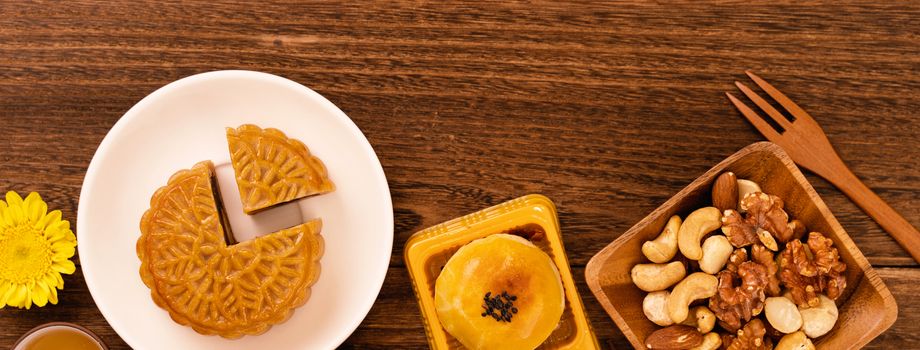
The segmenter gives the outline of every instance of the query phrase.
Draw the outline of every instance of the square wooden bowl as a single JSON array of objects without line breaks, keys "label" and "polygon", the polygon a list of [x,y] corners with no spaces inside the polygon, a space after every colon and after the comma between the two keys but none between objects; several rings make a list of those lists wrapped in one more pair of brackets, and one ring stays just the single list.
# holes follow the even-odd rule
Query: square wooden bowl
[{"label": "square wooden bowl", "polygon": [[895,300],[883,282],[788,155],[777,145],[767,142],[760,142],[748,146],[724,160],[698,178],[594,256],[588,263],[585,274],[590,289],[633,346],[637,348],[645,348],[644,341],[650,333],[660,328],[645,317],[642,310],[642,302],[646,293],[635,287],[630,278],[630,271],[634,264],[648,262],[639,250],[643,242],[656,238],[669,218],[676,214],[684,217],[695,209],[711,205],[711,186],[717,176],[726,171],[732,171],[740,178],[750,179],[760,184],[764,192],[778,196],[784,200],[786,210],[792,218],[800,219],[810,231],[818,231],[831,238],[848,268],[846,272],[847,286],[842,296],[838,299],[839,317],[834,329],[818,339],[815,344],[818,348],[835,349],[860,348],[887,329],[896,320],[898,311]]}]

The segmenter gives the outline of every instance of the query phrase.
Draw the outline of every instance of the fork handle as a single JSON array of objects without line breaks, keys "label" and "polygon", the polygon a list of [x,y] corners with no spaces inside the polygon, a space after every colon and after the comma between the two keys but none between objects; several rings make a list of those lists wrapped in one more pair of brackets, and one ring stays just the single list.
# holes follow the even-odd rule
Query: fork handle
[{"label": "fork handle", "polygon": [[871,217],[886,231],[913,257],[915,261],[920,262],[920,232],[895,210],[884,201],[844,165],[834,172],[835,175],[826,178],[854,201],[861,209]]}]

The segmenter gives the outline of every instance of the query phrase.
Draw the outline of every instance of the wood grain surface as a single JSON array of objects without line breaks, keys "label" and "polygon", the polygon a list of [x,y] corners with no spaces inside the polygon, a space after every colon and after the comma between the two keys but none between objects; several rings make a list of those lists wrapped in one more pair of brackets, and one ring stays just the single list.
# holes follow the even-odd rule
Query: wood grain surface
[{"label": "wood grain surface", "polygon": [[[118,118],[140,99],[162,85],[192,74],[219,69],[251,69],[281,75],[311,87],[340,107],[366,134],[384,166],[394,200],[396,227],[391,266],[376,306],[342,348],[427,348],[427,343],[401,255],[406,238],[422,228],[528,193],[542,193],[556,201],[569,258],[597,336],[606,348],[629,348],[627,342],[584,285],[584,266],[590,257],[718,161],[762,137],[731,106],[724,96],[748,68],[772,83],[815,117],[852,171],[916,227],[920,224],[920,93],[920,3],[875,1],[839,4],[649,3],[636,1],[582,4],[481,2],[466,4],[416,2],[345,4],[329,3],[210,3],[0,2],[0,191],[37,192],[74,222],[82,178],[98,144]],[[920,348],[920,303],[914,296],[920,268],[884,231],[830,184],[807,172],[806,176],[894,293],[901,311],[898,321],[869,348]],[[66,278],[59,305],[30,310],[0,309],[0,348],[7,348],[30,327],[50,321],[75,321],[100,334],[113,349],[128,348],[97,311],[79,271]]]}]

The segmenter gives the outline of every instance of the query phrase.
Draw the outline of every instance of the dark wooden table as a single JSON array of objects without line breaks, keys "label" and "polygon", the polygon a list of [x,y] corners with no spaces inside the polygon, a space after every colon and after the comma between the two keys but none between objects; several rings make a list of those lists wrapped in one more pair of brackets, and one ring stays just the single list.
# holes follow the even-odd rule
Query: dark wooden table
[{"label": "dark wooden table", "polygon": [[[634,2],[600,5],[555,3],[451,5],[414,2],[344,6],[333,4],[203,4],[17,3],[0,1],[0,191],[38,192],[74,222],[82,179],[92,155],[109,128],[138,100],[164,84],[195,73],[224,69],[251,69],[280,75],[310,86],[338,105],[364,131],[385,167],[393,197],[396,223],[394,249],[387,277],[375,307],[342,348],[427,348],[427,342],[401,254],[407,237],[422,228],[528,193],[544,193],[556,202],[572,268],[598,338],[605,347],[630,347],[583,283],[587,259],[712,165],[744,146],[763,139],[730,105],[723,93],[750,68],[780,88],[817,118],[845,161],[865,182],[916,226],[920,224],[920,61],[920,2],[886,6],[883,2],[822,6],[674,4],[663,5]],[[869,345],[873,348],[920,348],[920,300],[916,296],[920,268],[891,238],[836,189],[810,173],[806,175],[897,297],[901,316],[891,329]],[[0,309],[0,348],[6,348],[32,326],[51,321],[79,322],[102,336],[113,349],[127,348],[95,307],[79,270],[66,279],[58,305],[33,310]]]}]

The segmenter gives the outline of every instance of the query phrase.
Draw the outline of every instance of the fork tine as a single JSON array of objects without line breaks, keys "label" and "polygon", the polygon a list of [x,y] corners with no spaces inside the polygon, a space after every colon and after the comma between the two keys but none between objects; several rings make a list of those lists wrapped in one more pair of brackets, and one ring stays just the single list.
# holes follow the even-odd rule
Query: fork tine
[{"label": "fork tine", "polygon": [[744,71],[760,88],[766,92],[776,101],[781,105],[792,115],[798,119],[809,120],[814,122],[814,119],[806,112],[780,91],[750,71]]},{"label": "fork tine", "polygon": [[743,84],[736,81],[735,84],[743,93],[765,112],[779,125],[786,131],[790,128],[791,124],[783,115],[758,95]]},{"label": "fork tine", "polygon": [[731,94],[726,92],[726,94],[731,101],[735,106],[748,121],[769,140],[775,142],[779,142],[780,134],[776,132],[772,126],[764,120],[754,111],[747,106],[741,101]]}]

